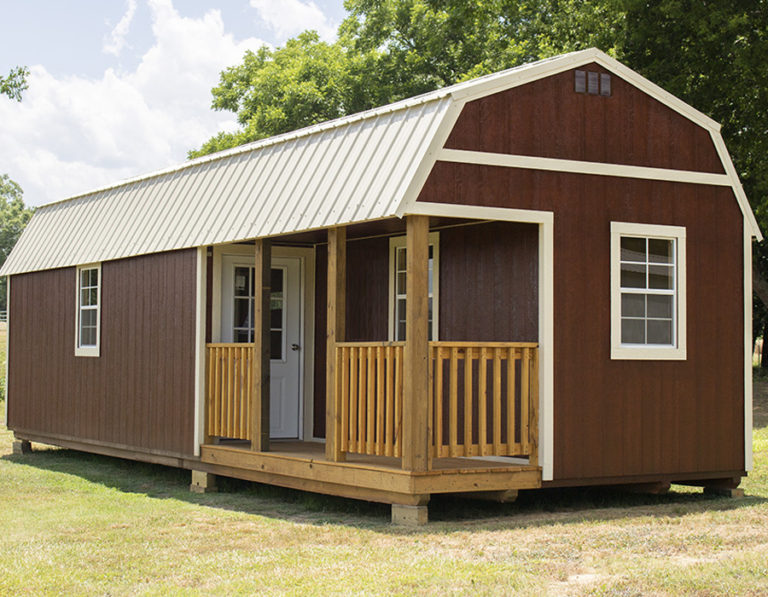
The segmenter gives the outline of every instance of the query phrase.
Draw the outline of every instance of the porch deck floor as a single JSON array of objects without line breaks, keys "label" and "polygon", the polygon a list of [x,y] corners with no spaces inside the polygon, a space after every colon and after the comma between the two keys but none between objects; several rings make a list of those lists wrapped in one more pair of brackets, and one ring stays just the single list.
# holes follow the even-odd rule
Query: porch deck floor
[{"label": "porch deck floor", "polygon": [[265,483],[330,494],[391,503],[413,503],[432,493],[452,493],[535,488],[541,486],[541,473],[538,466],[468,458],[435,458],[431,470],[423,472],[403,471],[399,458],[354,454],[347,454],[345,462],[326,461],[323,443],[315,442],[272,440],[269,452],[251,452],[249,442],[231,442],[202,446],[201,462],[209,466],[210,472]]}]

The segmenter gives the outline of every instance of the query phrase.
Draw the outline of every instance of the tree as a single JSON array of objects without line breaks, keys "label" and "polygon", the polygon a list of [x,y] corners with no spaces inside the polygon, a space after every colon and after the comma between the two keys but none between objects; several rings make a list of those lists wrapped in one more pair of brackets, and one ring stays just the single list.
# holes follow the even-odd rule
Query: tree
[{"label": "tree", "polygon": [[26,67],[17,67],[12,69],[6,77],[0,77],[0,95],[5,95],[10,98],[17,101],[21,101],[22,92],[28,89],[27,78],[29,72]]},{"label": "tree", "polygon": [[[4,174],[0,178],[0,267],[4,263],[34,211],[25,206],[22,198],[23,194],[21,187]],[[0,310],[5,310],[7,303],[7,287],[6,278],[2,277],[0,281]]]}]

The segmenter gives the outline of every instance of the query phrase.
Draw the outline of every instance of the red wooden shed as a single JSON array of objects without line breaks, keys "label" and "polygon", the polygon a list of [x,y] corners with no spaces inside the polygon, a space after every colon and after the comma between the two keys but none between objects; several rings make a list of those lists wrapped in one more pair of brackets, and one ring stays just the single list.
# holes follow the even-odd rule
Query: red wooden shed
[{"label": "red wooden shed", "polygon": [[191,469],[197,490],[219,475],[393,504],[393,520],[424,522],[432,493],[473,493],[509,498],[521,489],[575,485],[643,484],[662,488],[674,482],[734,488],[751,467],[751,242],[761,235],[715,122],[596,49],[544,60],[155,172],[39,208],[0,273],[9,276],[9,334],[7,421],[21,450],[33,441]]}]

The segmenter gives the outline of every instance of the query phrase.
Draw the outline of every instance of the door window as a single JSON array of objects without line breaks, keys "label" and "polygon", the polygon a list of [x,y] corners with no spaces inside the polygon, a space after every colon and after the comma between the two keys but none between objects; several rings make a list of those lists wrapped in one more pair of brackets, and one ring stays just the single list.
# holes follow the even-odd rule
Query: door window
[{"label": "door window", "polygon": [[[253,321],[255,286],[255,267],[237,266],[234,268],[233,317],[233,336],[234,342],[253,342],[254,334],[254,325]],[[270,347],[272,360],[284,360],[285,352],[285,295],[284,291],[286,268],[271,268],[270,321]]]}]

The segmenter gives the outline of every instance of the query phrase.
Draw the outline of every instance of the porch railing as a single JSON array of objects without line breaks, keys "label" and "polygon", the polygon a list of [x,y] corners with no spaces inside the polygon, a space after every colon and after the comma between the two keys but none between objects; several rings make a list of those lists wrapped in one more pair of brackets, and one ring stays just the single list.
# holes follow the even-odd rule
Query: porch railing
[{"label": "porch railing", "polygon": [[[536,437],[535,422],[538,416],[538,349],[535,343],[430,342],[430,419],[432,423],[432,457],[493,456],[529,456]],[[337,343],[336,353],[338,377],[336,389],[341,418],[341,451],[373,455],[401,456],[404,343],[382,342]]]},{"label": "porch railing", "polygon": [[250,344],[236,343],[217,343],[206,345],[207,369],[207,435],[212,436],[250,440],[249,420],[250,415],[251,361],[254,347]]},{"label": "porch railing", "polygon": [[374,342],[354,343],[337,343],[336,353],[338,377],[337,394],[341,419],[341,452],[401,457],[401,442],[403,391],[403,342]]}]

